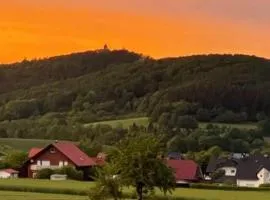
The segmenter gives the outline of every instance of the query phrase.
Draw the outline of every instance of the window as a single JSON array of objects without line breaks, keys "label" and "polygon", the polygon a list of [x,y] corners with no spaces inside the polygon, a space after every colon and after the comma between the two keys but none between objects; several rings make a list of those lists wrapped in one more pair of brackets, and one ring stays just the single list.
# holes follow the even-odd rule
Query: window
[{"label": "window", "polygon": [[50,153],[55,153],[55,148],[51,147],[53,148],[50,148]]},{"label": "window", "polygon": [[64,164],[63,163],[63,161],[59,161],[59,165],[61,168]]},{"label": "window", "polygon": [[37,162],[38,167],[39,166],[41,166],[41,161],[39,159]]},{"label": "window", "polygon": [[42,161],[42,166],[50,166],[50,161]]},{"label": "window", "polygon": [[68,162],[66,160],[64,163],[64,166],[67,166],[68,164]]},{"label": "window", "polygon": [[231,170],[231,173],[235,173],[235,170]]}]

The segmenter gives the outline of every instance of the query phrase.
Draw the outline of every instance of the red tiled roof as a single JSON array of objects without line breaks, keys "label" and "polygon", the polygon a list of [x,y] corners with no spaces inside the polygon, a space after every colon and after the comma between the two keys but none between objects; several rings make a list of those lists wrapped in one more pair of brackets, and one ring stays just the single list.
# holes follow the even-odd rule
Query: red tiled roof
[{"label": "red tiled roof", "polygon": [[33,157],[37,154],[43,149],[41,148],[34,148],[30,149],[30,150],[28,154],[28,158],[32,158]]},{"label": "red tiled roof", "polygon": [[194,161],[190,160],[167,160],[167,165],[173,169],[175,173],[175,175],[176,181],[185,180],[190,180],[190,181],[194,180],[198,180],[197,174],[198,166]]},{"label": "red tiled roof", "polygon": [[3,169],[0,171],[4,171],[10,174],[19,173],[18,171],[11,169]]},{"label": "red tiled roof", "polygon": [[91,166],[96,165],[95,161],[92,159],[78,148],[74,143],[70,142],[56,142],[58,143],[53,143],[52,145],[61,152],[73,162],[76,166],[80,167],[87,166]]}]

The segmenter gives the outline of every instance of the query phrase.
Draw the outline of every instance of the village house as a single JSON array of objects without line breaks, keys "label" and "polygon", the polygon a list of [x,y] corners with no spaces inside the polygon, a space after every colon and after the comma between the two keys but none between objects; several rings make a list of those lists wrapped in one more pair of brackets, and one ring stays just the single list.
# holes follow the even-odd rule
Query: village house
[{"label": "village house", "polygon": [[34,148],[29,151],[28,160],[26,161],[21,169],[20,176],[23,177],[34,178],[39,170],[47,168],[52,169],[57,169],[61,168],[65,166],[73,167],[79,170],[83,171],[85,181],[89,178],[89,170],[94,166],[98,165],[95,159],[91,158],[79,149],[74,143],[70,142],[57,142],[57,141],[42,149]]},{"label": "village house", "polygon": [[11,178],[18,178],[18,176],[19,172],[13,169],[1,169],[0,172],[0,178],[4,179]]},{"label": "village house", "polygon": [[206,179],[210,180],[211,174],[218,170],[223,170],[225,175],[215,180],[215,182],[224,183],[229,183],[234,184],[240,187],[258,187],[262,184],[270,184],[270,159],[268,155],[247,155],[237,158],[233,157],[225,158],[212,158],[209,163],[206,173]]},{"label": "village house", "polygon": [[189,184],[194,182],[198,182],[202,180],[203,178],[203,176],[199,165],[192,160],[179,160],[169,159],[165,162],[167,162],[167,166],[169,166],[174,172],[175,177],[176,181],[176,184]]}]

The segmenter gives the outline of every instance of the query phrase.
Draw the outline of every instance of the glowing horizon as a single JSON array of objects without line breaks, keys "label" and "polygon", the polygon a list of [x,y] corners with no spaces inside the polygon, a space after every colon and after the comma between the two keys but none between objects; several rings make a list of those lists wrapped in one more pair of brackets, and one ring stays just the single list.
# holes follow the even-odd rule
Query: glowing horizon
[{"label": "glowing horizon", "polygon": [[58,0],[54,2],[48,2],[44,0],[24,0],[22,4],[21,0],[9,0],[11,1],[2,3],[0,15],[0,44],[2,48],[0,52],[0,63],[7,63],[19,61],[25,59],[41,58],[101,48],[106,43],[113,49],[124,48],[157,58],[165,57],[215,53],[246,54],[270,58],[270,42],[268,38],[270,34],[270,0],[259,0],[255,2],[251,0],[218,0],[207,0],[207,2],[200,0],[132,0],[128,2],[124,0],[105,0],[101,1],[89,0]]}]

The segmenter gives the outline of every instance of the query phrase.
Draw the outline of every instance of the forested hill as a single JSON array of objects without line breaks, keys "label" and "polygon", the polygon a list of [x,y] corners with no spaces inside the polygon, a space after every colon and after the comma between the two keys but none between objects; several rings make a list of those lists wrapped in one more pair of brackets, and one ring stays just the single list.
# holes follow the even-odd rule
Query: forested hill
[{"label": "forested hill", "polygon": [[125,50],[120,50],[110,51],[106,49],[102,49],[104,50],[91,51],[80,53],[76,53],[68,55],[54,57],[46,59],[36,60],[29,61],[25,60],[23,62],[5,65],[0,65],[0,93],[9,92],[13,90],[20,89],[24,89],[43,84],[47,84],[51,82],[77,77],[103,69],[113,64],[131,63],[137,60],[141,57],[140,55],[135,53],[129,52]]},{"label": "forested hill", "polygon": [[150,116],[155,120],[164,113],[173,113],[177,115],[191,115],[202,121],[213,121],[230,122],[253,121],[270,114],[270,60],[250,56],[238,55],[208,55],[161,59],[157,60],[144,57],[138,54],[122,50],[113,51],[107,50],[100,50],[50,58],[41,60],[26,61],[10,65],[2,65],[0,69],[0,120],[36,119],[50,113],[60,113],[75,122],[84,123],[130,115]]}]

